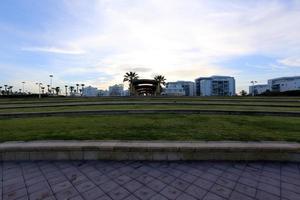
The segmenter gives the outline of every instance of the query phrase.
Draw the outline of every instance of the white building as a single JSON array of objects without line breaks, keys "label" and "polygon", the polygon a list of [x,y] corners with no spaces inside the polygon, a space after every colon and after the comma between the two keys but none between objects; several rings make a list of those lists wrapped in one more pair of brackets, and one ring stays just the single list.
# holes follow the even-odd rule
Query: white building
[{"label": "white building", "polygon": [[210,77],[199,77],[199,78],[195,80],[196,84],[196,92],[197,96],[232,96],[236,94],[235,89],[235,81],[234,77],[226,76],[212,76]]},{"label": "white building", "polygon": [[109,92],[108,90],[109,96],[123,96],[125,95],[124,90],[124,85],[122,84],[116,84],[112,86],[109,86]]},{"label": "white building", "polygon": [[293,77],[282,77],[268,80],[268,84],[270,89],[270,91],[275,92],[283,92],[287,91],[300,90],[300,76],[295,76]]},{"label": "white building", "polygon": [[255,85],[249,86],[249,94],[252,95],[252,94],[254,95],[258,95],[263,93],[267,91],[268,90],[270,90],[270,88],[268,84],[257,84],[259,85]]},{"label": "white building", "polygon": [[89,97],[98,96],[99,91],[97,90],[99,89],[91,86],[87,86],[89,87],[84,87],[82,93],[83,91],[83,96]]},{"label": "white building", "polygon": [[174,82],[168,82],[166,85],[165,91],[165,95],[176,96],[194,96],[195,94],[195,83],[190,81],[178,81]]}]

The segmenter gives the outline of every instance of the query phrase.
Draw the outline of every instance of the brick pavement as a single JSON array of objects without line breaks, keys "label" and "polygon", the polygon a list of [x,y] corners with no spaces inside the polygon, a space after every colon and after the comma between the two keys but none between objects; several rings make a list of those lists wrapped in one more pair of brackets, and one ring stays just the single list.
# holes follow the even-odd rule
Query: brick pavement
[{"label": "brick pavement", "polygon": [[248,163],[242,162],[171,162],[111,161],[58,161],[52,162],[48,161],[34,162],[27,162],[0,162],[0,200],[23,200],[27,199],[34,200],[49,200],[53,199],[62,200],[66,199],[75,200],[113,199],[118,200],[124,199],[125,200],[162,200],[166,199],[191,200],[197,199],[210,200],[222,200],[226,199],[235,200],[249,200],[253,199],[262,200],[275,200],[279,199],[292,200],[300,200],[300,163],[252,162]]}]

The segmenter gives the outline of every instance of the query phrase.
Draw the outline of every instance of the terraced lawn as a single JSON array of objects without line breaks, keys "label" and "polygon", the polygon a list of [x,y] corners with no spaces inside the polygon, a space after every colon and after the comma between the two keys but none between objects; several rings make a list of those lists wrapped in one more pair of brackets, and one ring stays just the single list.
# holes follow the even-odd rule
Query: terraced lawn
[{"label": "terraced lawn", "polygon": [[175,114],[155,114],[151,115],[146,115],[92,116],[64,117],[42,117],[38,118],[0,119],[0,142],[15,140],[84,140],[89,139],[104,140],[210,140],[215,141],[224,140],[247,141],[273,140],[276,141],[295,141],[300,142],[300,118],[292,117],[247,116],[197,115],[193,114],[189,115]]}]

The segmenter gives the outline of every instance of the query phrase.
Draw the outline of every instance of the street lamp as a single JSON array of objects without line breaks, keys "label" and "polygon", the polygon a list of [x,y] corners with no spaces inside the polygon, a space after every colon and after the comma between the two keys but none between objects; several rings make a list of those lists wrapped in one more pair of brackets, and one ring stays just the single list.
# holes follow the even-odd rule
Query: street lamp
[{"label": "street lamp", "polygon": [[41,98],[41,87],[42,83],[36,83],[37,86],[38,84],[38,90],[39,92],[38,91],[39,97],[40,100]]},{"label": "street lamp", "polygon": [[52,92],[52,81],[53,75],[50,74],[49,76],[50,78],[50,84],[51,94]]},{"label": "street lamp", "polygon": [[22,90],[24,94],[24,86],[26,82],[24,80],[22,83]]},{"label": "street lamp", "polygon": [[256,82],[257,84],[257,81],[253,81],[249,82],[252,83],[252,96],[254,96],[254,86]]}]

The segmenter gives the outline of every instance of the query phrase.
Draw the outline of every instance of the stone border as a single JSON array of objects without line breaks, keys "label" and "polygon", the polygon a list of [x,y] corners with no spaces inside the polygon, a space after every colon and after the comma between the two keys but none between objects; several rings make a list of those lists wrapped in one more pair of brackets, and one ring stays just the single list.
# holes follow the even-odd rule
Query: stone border
[{"label": "stone border", "polygon": [[300,143],[282,142],[195,142],[189,141],[181,142],[159,141],[34,141],[30,142],[10,142],[0,143],[0,161],[33,160],[145,160],[160,161],[164,160],[168,161],[189,160],[219,160],[242,161],[287,161],[300,162]]},{"label": "stone border", "polygon": [[146,110],[148,109],[142,110],[133,109],[131,110],[127,110],[95,110],[73,111],[59,111],[37,112],[31,112],[9,113],[0,113],[0,118],[21,118],[38,117],[61,116],[68,116],[91,115],[104,115],[137,114],[198,114],[221,115],[237,115],[260,116],[271,116],[292,117],[300,117],[300,112],[291,112],[285,111],[287,112],[273,111],[246,111],[240,110],[242,111],[226,110],[203,110],[181,109],[170,109]]}]

